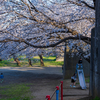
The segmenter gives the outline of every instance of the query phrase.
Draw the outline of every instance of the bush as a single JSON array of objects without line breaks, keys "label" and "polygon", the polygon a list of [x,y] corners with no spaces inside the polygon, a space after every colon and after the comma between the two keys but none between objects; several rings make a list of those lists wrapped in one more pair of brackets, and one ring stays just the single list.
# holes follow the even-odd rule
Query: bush
[{"label": "bush", "polygon": [[95,98],[95,99],[92,100],[100,100],[100,98],[98,97]]}]

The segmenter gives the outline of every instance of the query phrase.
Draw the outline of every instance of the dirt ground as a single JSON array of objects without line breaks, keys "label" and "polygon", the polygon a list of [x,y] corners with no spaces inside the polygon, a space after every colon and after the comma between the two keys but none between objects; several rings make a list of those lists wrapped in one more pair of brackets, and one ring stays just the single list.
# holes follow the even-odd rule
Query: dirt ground
[{"label": "dirt ground", "polygon": [[[65,82],[63,84],[63,100],[77,100],[81,98],[88,97],[89,93],[89,85],[88,83],[86,84],[87,88],[86,90],[82,90],[79,85],[80,84],[76,84],[76,88],[71,88],[70,85],[70,79],[64,80],[63,79],[62,70],[61,66],[57,66],[59,67],[42,67],[44,68],[38,67],[22,67],[24,68],[17,67],[13,68],[15,67],[2,67],[0,68],[0,72],[3,72],[4,74],[4,80],[2,84],[0,82],[0,85],[14,84],[17,83],[30,83],[34,84],[30,86],[31,88],[31,92],[33,96],[34,96],[36,97],[32,100],[48,100],[44,98],[47,96],[45,95],[49,95],[52,96],[53,93],[57,85],[58,87],[61,81]],[[55,94],[52,99],[52,100],[56,100],[56,94]],[[61,100],[60,98],[60,94],[59,96],[59,100]]]}]

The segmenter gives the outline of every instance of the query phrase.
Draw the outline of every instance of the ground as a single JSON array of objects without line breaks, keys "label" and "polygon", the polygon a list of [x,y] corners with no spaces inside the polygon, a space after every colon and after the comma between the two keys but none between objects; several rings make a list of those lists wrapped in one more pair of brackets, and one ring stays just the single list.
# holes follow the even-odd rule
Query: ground
[{"label": "ground", "polygon": [[[81,98],[86,97],[89,95],[89,85],[87,82],[86,86],[87,84],[87,88],[86,90],[82,90],[79,85],[80,84],[76,84],[76,88],[71,88],[70,85],[70,79],[64,80],[63,79],[62,70],[61,66],[54,67],[52,66],[50,67],[2,67],[0,68],[0,72],[3,72],[4,74],[4,79],[3,83],[0,83],[1,86],[8,85],[8,84],[23,83],[31,83],[30,87],[32,95],[35,97],[33,100],[45,100],[46,95],[48,95],[52,96],[53,93],[57,85],[58,87],[61,81],[63,81],[64,82],[63,87],[63,93],[64,99],[62,100],[76,100]],[[54,95],[52,99],[52,100],[56,100],[56,95]],[[59,97],[60,99],[60,94]]]}]

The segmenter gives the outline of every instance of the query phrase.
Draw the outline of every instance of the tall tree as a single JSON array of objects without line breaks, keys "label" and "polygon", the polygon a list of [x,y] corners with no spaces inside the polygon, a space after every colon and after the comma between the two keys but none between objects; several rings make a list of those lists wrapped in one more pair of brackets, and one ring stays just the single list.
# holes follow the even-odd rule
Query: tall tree
[{"label": "tall tree", "polygon": [[[53,47],[57,46],[57,49],[62,47],[60,46],[61,44],[63,49],[64,48],[64,44],[62,43],[68,40],[68,44],[71,50],[75,50],[80,54],[84,56],[87,60],[89,60],[90,54],[90,45],[91,37],[90,39],[91,33],[90,35],[91,28],[93,28],[95,23],[94,8],[94,6],[93,1],[89,2],[85,0],[86,1],[80,1],[82,0],[77,1],[73,0],[62,0],[58,2],[57,0],[53,1],[49,0],[48,1],[44,0],[14,0],[16,1],[10,0],[4,0],[0,5],[0,10],[1,16],[0,14],[0,19],[2,19],[0,22],[1,26],[0,27],[0,36],[1,34],[0,41],[1,45],[3,44],[1,43],[6,43],[7,46],[9,42],[13,45],[7,47],[7,49],[3,49],[3,50],[1,54],[1,57],[4,52],[6,52],[8,48],[14,48],[14,44],[18,43],[17,49],[16,49],[14,53],[15,53],[20,50],[25,47],[29,48],[30,50],[33,48],[40,48],[39,50],[41,51],[41,48],[45,48]],[[6,53],[5,54],[5,58],[6,56],[10,56]]]}]

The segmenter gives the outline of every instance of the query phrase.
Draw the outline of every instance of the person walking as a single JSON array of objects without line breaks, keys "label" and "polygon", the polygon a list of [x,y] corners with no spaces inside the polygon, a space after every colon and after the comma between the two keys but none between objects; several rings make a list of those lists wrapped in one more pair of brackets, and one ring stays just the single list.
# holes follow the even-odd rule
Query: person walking
[{"label": "person walking", "polygon": [[71,78],[71,82],[73,84],[69,86],[71,87],[77,87],[75,86],[76,82],[76,74],[75,72]]},{"label": "person walking", "polygon": [[3,81],[4,76],[2,72],[0,76],[1,84]]}]

